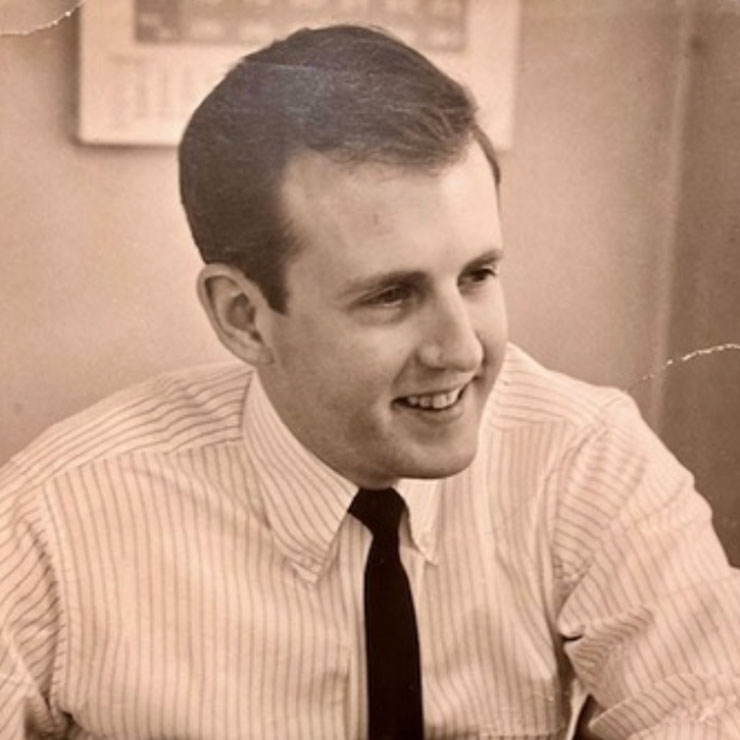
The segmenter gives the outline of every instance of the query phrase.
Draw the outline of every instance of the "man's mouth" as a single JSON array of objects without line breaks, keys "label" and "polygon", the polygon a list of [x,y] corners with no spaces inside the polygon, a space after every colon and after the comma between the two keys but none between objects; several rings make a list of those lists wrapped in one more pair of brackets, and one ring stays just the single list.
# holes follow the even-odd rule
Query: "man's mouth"
[{"label": "man's mouth", "polygon": [[411,395],[399,398],[397,402],[406,407],[420,409],[427,411],[442,411],[453,407],[460,399],[468,384],[450,390],[426,394]]}]

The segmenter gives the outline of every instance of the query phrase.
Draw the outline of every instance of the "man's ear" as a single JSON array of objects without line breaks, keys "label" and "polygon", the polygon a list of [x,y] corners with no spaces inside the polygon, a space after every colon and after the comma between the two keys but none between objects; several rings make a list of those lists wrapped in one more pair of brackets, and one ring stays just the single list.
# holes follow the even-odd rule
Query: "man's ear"
[{"label": "man's ear", "polygon": [[260,327],[271,310],[258,286],[244,275],[238,268],[221,263],[212,263],[204,266],[198,277],[198,292],[199,298],[212,326],[223,345],[238,357],[251,365],[256,366],[270,364],[273,358],[272,352]]}]

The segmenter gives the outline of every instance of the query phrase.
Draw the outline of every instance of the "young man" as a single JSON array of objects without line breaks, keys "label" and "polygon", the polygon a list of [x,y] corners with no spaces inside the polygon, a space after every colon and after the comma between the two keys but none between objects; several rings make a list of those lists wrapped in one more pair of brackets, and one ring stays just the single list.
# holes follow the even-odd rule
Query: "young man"
[{"label": "young man", "polygon": [[383,33],[349,26],[302,32],[242,60],[194,113],[180,150],[182,200],[205,264],[198,291],[214,328],[239,363],[182,371],[122,393],[52,430],[12,460],[0,475],[0,737],[179,738],[566,737],[575,685],[589,697],[592,732],[603,739],[740,737],[740,587],[711,529],[709,512],[686,473],[646,428],[631,402],[617,391],[592,387],[545,370],[507,341],[506,315],[499,273],[503,249],[497,198],[499,167],[467,93],[414,51]]}]

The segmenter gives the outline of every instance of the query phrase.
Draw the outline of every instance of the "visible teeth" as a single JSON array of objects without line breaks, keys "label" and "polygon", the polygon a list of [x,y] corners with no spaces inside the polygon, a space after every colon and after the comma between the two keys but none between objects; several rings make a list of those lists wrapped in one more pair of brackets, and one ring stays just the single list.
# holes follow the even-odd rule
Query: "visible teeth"
[{"label": "visible teeth", "polygon": [[413,395],[406,397],[406,403],[411,406],[416,407],[439,410],[452,406],[458,399],[462,389],[458,389],[445,393],[422,395]]}]

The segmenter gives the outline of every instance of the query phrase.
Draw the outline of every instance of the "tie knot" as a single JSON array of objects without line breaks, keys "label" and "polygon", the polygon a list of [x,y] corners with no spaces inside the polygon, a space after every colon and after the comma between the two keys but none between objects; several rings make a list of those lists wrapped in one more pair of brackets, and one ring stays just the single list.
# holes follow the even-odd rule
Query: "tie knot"
[{"label": "tie knot", "polygon": [[382,539],[397,538],[399,523],[405,507],[405,503],[399,494],[392,488],[378,490],[360,489],[349,508],[350,513],[365,525],[372,532],[373,536]]}]

